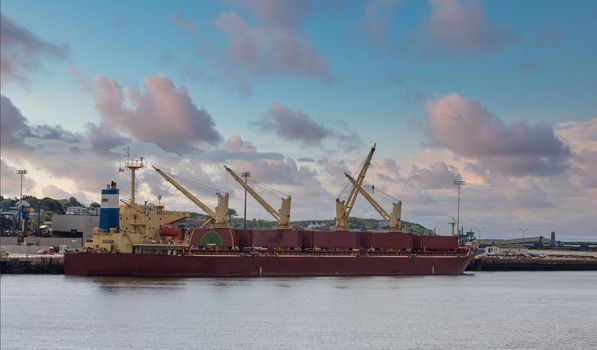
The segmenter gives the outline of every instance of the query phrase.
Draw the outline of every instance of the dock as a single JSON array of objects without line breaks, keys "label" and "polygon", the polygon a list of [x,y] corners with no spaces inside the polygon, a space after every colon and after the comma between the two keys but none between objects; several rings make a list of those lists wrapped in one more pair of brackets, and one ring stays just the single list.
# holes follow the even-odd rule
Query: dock
[{"label": "dock", "polygon": [[502,257],[478,256],[473,259],[467,269],[469,271],[562,271],[566,270],[571,271],[592,270],[597,271],[597,257],[591,256],[571,256],[523,257],[510,257],[506,256]]},{"label": "dock", "polygon": [[9,256],[1,257],[0,260],[0,274],[64,274],[64,256],[59,254],[51,255],[11,254]]}]

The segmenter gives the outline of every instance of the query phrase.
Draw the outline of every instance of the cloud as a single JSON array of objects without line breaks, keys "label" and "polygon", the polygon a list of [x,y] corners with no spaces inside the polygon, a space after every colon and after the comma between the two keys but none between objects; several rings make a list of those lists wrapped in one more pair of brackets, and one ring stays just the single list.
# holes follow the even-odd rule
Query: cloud
[{"label": "cloud", "polygon": [[580,177],[581,185],[588,188],[597,188],[597,151],[590,151],[585,149],[578,153],[576,157],[577,164],[579,168],[577,172]]},{"label": "cloud", "polygon": [[68,68],[69,72],[73,78],[76,84],[82,91],[87,92],[91,92],[92,90],[90,85],[88,81],[84,75],[73,65],[70,65]]},{"label": "cloud", "polygon": [[582,186],[589,188],[597,188],[597,158],[597,116],[587,121],[568,121],[560,123],[556,131],[558,136],[562,137],[571,148],[573,152],[573,172]]},{"label": "cloud", "polygon": [[461,178],[461,176],[456,168],[448,165],[443,162],[434,162],[430,168],[420,168],[414,165],[413,166],[408,180],[415,183],[426,189],[445,189],[453,187],[453,180]]},{"label": "cloud", "polygon": [[[6,162],[4,158],[0,158],[0,192],[4,197],[13,196],[18,198],[20,194],[20,175],[17,174],[17,168],[9,165]],[[23,195],[30,193],[30,189],[34,186],[35,182],[31,179],[30,175],[23,175]]]},{"label": "cloud", "polygon": [[249,2],[239,1],[229,2],[230,10],[221,13],[214,21],[215,28],[225,37],[225,49],[221,49],[219,44],[213,44],[205,38],[197,24],[178,13],[170,14],[169,20],[192,35],[196,41],[196,47],[202,60],[214,68],[223,79],[233,82],[238,92],[245,97],[251,94],[251,80],[256,78],[260,79],[278,75],[288,75],[330,82],[331,76],[326,61],[303,34],[303,27],[312,10],[308,1],[291,1],[258,0]]},{"label": "cloud", "polygon": [[597,151],[597,116],[587,121],[570,121],[562,122],[558,125],[557,132],[558,136],[562,137],[572,148],[579,151],[584,149],[592,151]]},{"label": "cloud", "polygon": [[22,83],[26,83],[31,72],[38,69],[42,64],[42,60],[56,60],[61,61],[66,60],[69,53],[69,46],[55,44],[40,38],[32,32],[19,24],[13,21],[13,19],[0,13],[0,71],[2,75],[2,82],[9,81],[16,81]]},{"label": "cloud", "polygon": [[350,129],[349,125],[345,120],[340,120],[336,122],[336,129],[332,132],[333,136],[337,141],[338,147],[345,152],[352,152],[360,150],[364,146],[363,142],[358,134]]},{"label": "cloud", "polygon": [[533,181],[529,179],[523,179],[518,185],[514,195],[513,195],[511,200],[519,204],[519,206],[533,208],[548,208],[553,206],[543,189]]},{"label": "cloud", "polygon": [[483,14],[483,10],[480,2],[476,0],[428,0],[431,7],[431,15],[422,30],[423,37],[433,44],[446,48],[475,50],[480,49],[499,47],[503,45],[511,38],[511,34],[508,30],[497,28],[490,23],[487,17]]},{"label": "cloud", "polygon": [[93,123],[87,123],[83,136],[85,142],[91,145],[93,149],[100,151],[108,151],[118,146],[123,146],[130,143],[131,139],[120,134],[112,128],[104,124],[97,125]]},{"label": "cloud", "polygon": [[223,149],[218,149],[205,153],[206,158],[214,161],[233,160],[257,160],[261,159],[280,160],[285,159],[282,154],[275,152],[257,152],[256,148],[249,142],[242,139],[240,135],[236,134],[229,137],[227,141],[223,145]]},{"label": "cloud", "polygon": [[326,80],[331,79],[326,62],[323,58],[300,33],[306,19],[310,12],[309,3],[305,1],[294,1],[258,0],[256,1],[239,3],[242,7],[246,7],[255,17],[256,21],[254,26],[246,21],[236,12],[232,11],[222,13],[216,20],[216,27],[227,36],[228,40],[226,55],[256,76],[261,76],[276,73],[284,73]]},{"label": "cloud", "polygon": [[[74,195],[71,194],[73,193],[69,193],[63,190],[52,184],[49,185],[45,186],[44,186],[41,191],[41,192],[44,197],[48,197],[56,199],[61,199],[68,198]],[[83,199],[79,198],[78,198],[79,201]]]},{"label": "cloud", "polygon": [[60,126],[40,125],[30,126],[26,118],[22,115],[20,111],[7,96],[2,95],[0,98],[0,112],[2,116],[0,120],[1,126],[0,134],[1,138],[0,143],[3,150],[10,150],[20,148],[31,148],[32,146],[27,143],[27,139],[48,140],[58,140],[70,143],[76,143],[80,141],[80,135],[65,130]]},{"label": "cloud", "polygon": [[387,27],[393,16],[395,9],[399,3],[399,0],[369,0],[365,7],[365,14],[361,22],[362,27],[364,28],[373,44],[385,50],[392,51],[396,49],[396,45],[389,40],[388,41]]},{"label": "cloud", "polygon": [[27,137],[31,136],[31,132],[26,120],[18,109],[12,104],[11,100],[3,95],[0,95],[0,114],[3,118],[0,118],[1,127],[0,132],[1,139],[0,140],[1,146],[3,150],[9,150],[16,147],[31,147],[26,145],[24,141]]},{"label": "cloud", "polygon": [[273,131],[279,136],[287,140],[300,141],[303,145],[314,146],[320,145],[325,138],[332,135],[332,131],[322,126],[312,119],[309,115],[299,111],[288,108],[274,101],[271,107],[264,115],[258,124],[264,130]]},{"label": "cloud", "polygon": [[554,133],[553,129],[545,124],[530,125],[524,121],[511,125],[505,125],[503,121],[483,108],[479,102],[463,98],[457,94],[451,94],[426,103],[427,117],[427,133],[433,145],[446,148],[458,155],[478,159],[486,168],[512,176],[533,175],[553,175],[564,171],[569,167],[570,149]]},{"label": "cloud", "polygon": [[[298,167],[294,160],[288,158],[283,160],[268,160],[250,161],[238,160],[232,161],[231,168],[236,171],[249,171],[252,179],[267,187],[257,186],[258,193],[264,197],[274,208],[279,208],[280,200],[286,193],[292,195],[292,205],[291,220],[297,220],[331,218],[334,212],[334,197],[318,178],[318,172],[305,166]],[[241,187],[236,184],[228,174],[228,180],[226,188],[231,188],[231,207],[242,208],[243,191]],[[271,219],[261,207],[249,197],[248,212],[249,216]],[[272,188],[279,192],[272,192]]]},{"label": "cloud", "polygon": [[363,146],[363,142],[358,134],[350,129],[349,125],[345,121],[340,120],[335,123],[335,130],[328,128],[321,123],[316,121],[307,114],[299,110],[294,110],[279,103],[274,102],[268,111],[264,113],[261,119],[256,122],[256,126],[263,131],[269,132],[273,132],[278,136],[287,141],[298,141],[304,146],[322,146],[322,142],[326,140],[334,141],[337,145],[334,149],[338,148],[346,152],[351,152],[359,149]]},{"label": "cloud", "polygon": [[222,141],[222,137],[216,129],[212,116],[204,108],[197,108],[184,87],[176,88],[171,80],[163,76],[145,77],[144,81],[145,93],[134,87],[122,88],[116,80],[101,76],[97,76],[94,81],[95,99],[96,108],[100,114],[105,124],[133,137],[139,141],[154,143],[165,151],[180,154],[185,154],[196,150],[202,145],[217,145]]}]

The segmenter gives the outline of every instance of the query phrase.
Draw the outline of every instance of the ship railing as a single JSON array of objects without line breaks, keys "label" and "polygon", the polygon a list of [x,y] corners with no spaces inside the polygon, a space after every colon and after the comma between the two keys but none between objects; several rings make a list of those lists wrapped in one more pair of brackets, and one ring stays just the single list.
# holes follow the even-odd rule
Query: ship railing
[{"label": "ship railing", "polygon": [[295,251],[282,251],[282,250],[273,252],[264,251],[244,252],[236,250],[190,250],[185,252],[185,255],[208,256],[364,256],[362,257],[371,256],[455,256],[466,255],[470,252],[465,249],[459,249],[455,250],[420,251],[367,251],[363,252],[347,251],[316,251],[304,252],[293,250]]}]

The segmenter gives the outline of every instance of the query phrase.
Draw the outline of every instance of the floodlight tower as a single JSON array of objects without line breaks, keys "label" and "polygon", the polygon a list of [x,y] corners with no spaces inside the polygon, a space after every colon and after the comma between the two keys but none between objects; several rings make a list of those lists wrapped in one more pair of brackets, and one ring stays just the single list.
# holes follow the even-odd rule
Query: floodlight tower
[{"label": "floodlight tower", "polygon": [[454,185],[458,186],[458,196],[457,215],[457,219],[456,223],[458,232],[460,235],[460,215],[459,217],[460,209],[460,203],[461,187],[465,185],[466,184],[465,181],[461,180],[454,180],[453,183]]},{"label": "floodlight tower", "polygon": [[23,182],[23,175],[25,175],[28,173],[27,170],[23,169],[19,169],[21,170],[17,170],[17,174],[20,175],[20,195],[19,199],[22,201],[23,196],[22,192]]}]

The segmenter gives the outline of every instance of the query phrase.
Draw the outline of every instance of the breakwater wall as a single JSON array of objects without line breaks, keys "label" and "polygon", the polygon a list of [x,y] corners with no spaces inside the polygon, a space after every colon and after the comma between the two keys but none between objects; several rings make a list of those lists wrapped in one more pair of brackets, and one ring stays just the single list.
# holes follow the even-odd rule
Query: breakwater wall
[{"label": "breakwater wall", "polygon": [[64,274],[64,257],[61,255],[26,255],[22,256],[18,256],[0,257],[0,274]]},{"label": "breakwater wall", "polygon": [[578,270],[593,270],[597,271],[597,258],[593,257],[503,257],[496,257],[476,256],[467,268],[468,271],[539,271]]}]

